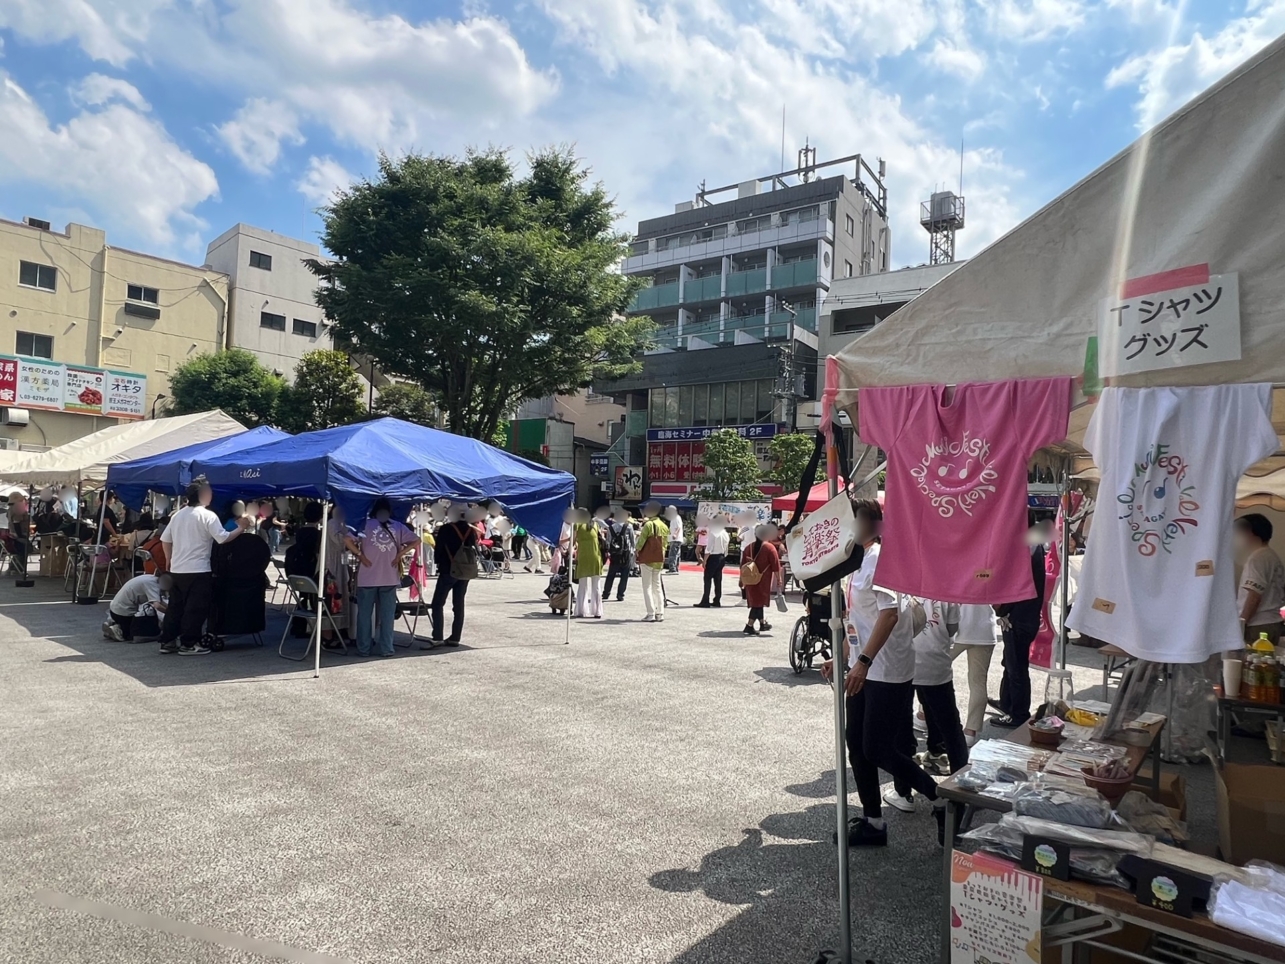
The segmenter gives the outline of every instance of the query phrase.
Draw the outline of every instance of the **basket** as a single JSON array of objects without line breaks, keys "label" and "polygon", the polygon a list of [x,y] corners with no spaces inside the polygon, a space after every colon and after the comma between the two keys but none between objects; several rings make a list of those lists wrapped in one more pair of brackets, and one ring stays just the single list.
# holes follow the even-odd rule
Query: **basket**
[{"label": "basket", "polygon": [[1092,768],[1082,768],[1084,783],[1090,787],[1097,790],[1114,808],[1129,790],[1135,777],[1131,774],[1121,777],[1111,778],[1092,776]]}]

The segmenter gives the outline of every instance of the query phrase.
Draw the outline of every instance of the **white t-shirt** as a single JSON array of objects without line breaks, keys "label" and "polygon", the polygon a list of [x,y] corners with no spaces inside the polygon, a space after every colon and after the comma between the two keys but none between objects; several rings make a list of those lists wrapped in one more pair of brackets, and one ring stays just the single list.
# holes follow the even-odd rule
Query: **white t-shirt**
[{"label": "white t-shirt", "polygon": [[1157,662],[1198,663],[1219,652],[1242,648],[1243,642],[1237,610],[1231,540],[1236,483],[1247,468],[1276,451],[1278,440],[1271,423],[1271,388],[1270,384],[1142,389],[1106,388],[1091,419],[1084,442],[1101,472],[1099,507],[1090,536],[1076,600],[1067,622],[1076,631],[1115,644],[1133,656]]},{"label": "white t-shirt", "polygon": [[949,627],[958,624],[960,616],[960,606],[953,603],[946,603],[920,598],[919,601],[924,608],[927,618],[923,631],[913,639],[915,666],[913,681],[916,686],[937,686],[953,681],[953,671],[950,651],[953,641]]},{"label": "white t-shirt", "polygon": [[161,537],[162,543],[166,545],[170,571],[177,574],[211,572],[210,554],[213,543],[224,544],[233,534],[224,529],[217,515],[207,508],[199,506],[186,506],[175,513]]},{"label": "white t-shirt", "polygon": [[729,537],[726,529],[720,528],[712,528],[708,531],[706,547],[706,551],[708,555],[726,555],[729,545]]},{"label": "white t-shirt", "polygon": [[959,605],[959,628],[954,642],[963,645],[994,646],[996,642],[996,617],[991,606],[975,604]]},{"label": "white t-shirt", "polygon": [[683,525],[681,516],[676,516],[673,520],[666,520],[670,533],[669,542],[682,542],[683,538]]},{"label": "white t-shirt", "polygon": [[1243,568],[1236,604],[1238,613],[1243,612],[1243,606],[1249,591],[1258,592],[1261,596],[1257,611],[1246,621],[1249,626],[1267,625],[1281,622],[1281,609],[1285,602],[1285,567],[1277,554],[1269,547],[1265,546],[1251,553]]},{"label": "white t-shirt", "polygon": [[[849,667],[854,666],[864,644],[872,632],[881,610],[899,608],[896,594],[876,586],[875,577],[880,546],[876,544],[866,550],[861,567],[850,577],[847,597],[849,609]],[[913,643],[911,620],[908,616],[900,618],[868,670],[867,680],[901,683],[912,681],[915,673],[915,653]]]},{"label": "white t-shirt", "polygon": [[122,617],[138,615],[144,604],[160,602],[161,594],[157,575],[143,574],[132,578],[123,585],[113,598],[109,606],[110,611]]}]

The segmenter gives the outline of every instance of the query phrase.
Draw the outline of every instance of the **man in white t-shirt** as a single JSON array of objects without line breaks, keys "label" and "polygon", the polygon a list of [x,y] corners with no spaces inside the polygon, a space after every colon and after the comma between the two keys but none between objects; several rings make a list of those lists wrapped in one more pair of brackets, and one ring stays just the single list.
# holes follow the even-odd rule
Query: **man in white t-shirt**
[{"label": "man in white t-shirt", "polygon": [[665,511],[665,517],[669,530],[669,538],[665,566],[665,570],[672,573],[678,573],[683,539],[683,523],[676,506],[670,504]]},{"label": "man in white t-shirt", "polygon": [[[864,815],[849,821],[849,846],[886,846],[888,829],[882,815],[879,770],[886,770],[901,787],[913,790],[933,801],[941,840],[944,836],[944,801],[937,801],[936,782],[908,755],[905,740],[912,723],[915,656],[910,615],[902,616],[897,595],[877,586],[876,577],[882,509],[875,500],[858,500],[853,505],[865,554],[860,568],[851,577],[848,590],[848,633],[846,647],[849,669],[845,679],[847,710],[846,742]],[[828,660],[822,671],[828,677],[832,671]]]},{"label": "man in white t-shirt", "polygon": [[1282,633],[1281,607],[1285,604],[1285,566],[1269,544],[1273,533],[1272,523],[1262,514],[1252,513],[1235,519],[1233,539],[1236,551],[1245,559],[1237,596],[1237,610],[1245,630],[1244,635],[1246,642],[1253,642],[1264,632],[1274,644],[1280,641]]},{"label": "man in white t-shirt", "polygon": [[202,477],[189,485],[185,494],[186,505],[172,517],[161,538],[166,550],[169,571],[173,579],[169,605],[162,628],[160,650],[164,654],[201,655],[211,651],[201,644],[203,629],[212,603],[213,579],[211,572],[211,550],[214,543],[222,544],[237,537],[251,525],[246,517],[237,520],[237,526],[230,531],[226,530],[215,513],[208,508],[213,496],[210,486]]},{"label": "man in white t-shirt", "polygon": [[720,522],[714,521],[706,532],[703,559],[703,593],[701,601],[696,604],[697,608],[721,607],[722,580],[729,543],[728,529]]}]

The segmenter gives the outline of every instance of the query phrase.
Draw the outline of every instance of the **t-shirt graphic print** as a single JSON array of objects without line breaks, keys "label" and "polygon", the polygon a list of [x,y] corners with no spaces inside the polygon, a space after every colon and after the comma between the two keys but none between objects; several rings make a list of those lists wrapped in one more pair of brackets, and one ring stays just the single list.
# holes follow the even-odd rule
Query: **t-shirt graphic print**
[{"label": "t-shirt graphic print", "polygon": [[1237,481],[1252,464],[1276,452],[1278,441],[1270,420],[1271,386],[1263,384],[1172,388],[1106,388],[1090,421],[1084,443],[1101,472],[1098,506],[1091,527],[1077,595],[1067,622],[1072,629],[1117,645],[1135,657],[1161,662],[1194,663],[1243,645],[1237,610],[1231,535]]}]

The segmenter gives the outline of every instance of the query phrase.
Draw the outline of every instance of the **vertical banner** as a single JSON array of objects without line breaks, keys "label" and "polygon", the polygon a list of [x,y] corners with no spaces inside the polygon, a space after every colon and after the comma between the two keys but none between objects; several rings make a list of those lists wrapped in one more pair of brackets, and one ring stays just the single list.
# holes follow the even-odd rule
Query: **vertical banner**
[{"label": "vertical banner", "polygon": [[0,357],[0,405],[12,406],[16,405],[18,394],[18,359]]},{"label": "vertical banner", "polygon": [[693,442],[679,442],[677,448],[677,481],[687,482],[692,481],[692,452]]},{"label": "vertical banner", "polygon": [[664,443],[663,448],[663,466],[662,477],[663,481],[677,481],[677,443]]},{"label": "vertical banner", "polygon": [[648,479],[654,481],[663,480],[664,449],[663,443],[653,442],[648,444]]}]

